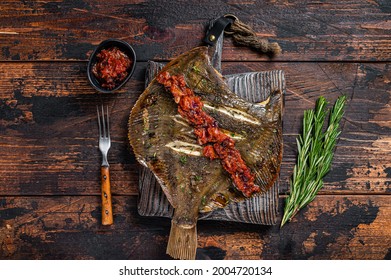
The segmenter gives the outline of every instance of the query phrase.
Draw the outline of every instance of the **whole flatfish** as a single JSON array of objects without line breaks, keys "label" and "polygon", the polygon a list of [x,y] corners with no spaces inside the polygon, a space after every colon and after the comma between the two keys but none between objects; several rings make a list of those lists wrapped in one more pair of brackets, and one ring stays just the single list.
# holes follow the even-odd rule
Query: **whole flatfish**
[{"label": "whole flatfish", "polygon": [[197,236],[196,225],[199,212],[207,212],[267,191],[278,177],[282,155],[282,122],[283,100],[282,92],[276,89],[267,100],[261,103],[251,103],[240,98],[229,89],[220,73],[212,67],[207,47],[197,47],[181,55],[166,65],[140,96],[131,112],[129,122],[129,140],[138,161],[154,173],[170,203],[175,209],[166,253],[177,259],[195,259],[197,244]]}]

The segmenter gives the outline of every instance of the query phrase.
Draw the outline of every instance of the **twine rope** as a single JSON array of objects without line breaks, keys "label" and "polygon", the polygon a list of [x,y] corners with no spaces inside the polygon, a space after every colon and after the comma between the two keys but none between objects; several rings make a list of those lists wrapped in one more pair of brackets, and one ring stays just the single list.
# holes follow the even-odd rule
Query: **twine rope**
[{"label": "twine rope", "polygon": [[258,37],[252,28],[248,25],[242,22],[237,18],[235,17],[234,22],[227,28],[225,33],[233,37],[234,42],[239,45],[248,46],[260,52],[273,56],[281,53],[281,48],[278,43],[274,42],[269,42],[267,39]]}]

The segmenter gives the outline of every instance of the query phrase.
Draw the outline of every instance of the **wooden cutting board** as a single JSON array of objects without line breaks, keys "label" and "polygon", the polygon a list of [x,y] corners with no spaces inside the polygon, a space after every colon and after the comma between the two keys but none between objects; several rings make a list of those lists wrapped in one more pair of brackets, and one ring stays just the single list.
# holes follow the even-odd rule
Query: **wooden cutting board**
[{"label": "wooden cutting board", "polygon": [[[208,213],[201,213],[198,220],[219,220],[240,222],[258,224],[271,225],[277,223],[279,183],[278,179],[273,186],[267,193],[244,201],[239,203],[232,203],[223,209],[218,209]],[[285,96],[285,80],[283,71],[278,70],[272,71],[245,73],[225,76],[227,82],[231,90],[242,98],[254,103],[266,100],[274,90],[279,89]],[[140,167],[138,213],[143,216],[149,216],[172,217],[174,210],[166,198],[160,186],[152,172],[147,167]],[[164,65],[160,63],[149,61],[146,72],[146,86],[151,81]]]}]

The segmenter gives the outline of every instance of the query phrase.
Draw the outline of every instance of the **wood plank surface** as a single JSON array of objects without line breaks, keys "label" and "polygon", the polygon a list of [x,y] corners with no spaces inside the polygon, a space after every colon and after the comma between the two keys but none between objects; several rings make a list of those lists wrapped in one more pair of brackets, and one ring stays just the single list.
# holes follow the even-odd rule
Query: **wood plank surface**
[{"label": "wood plank surface", "polygon": [[[193,1],[143,0],[132,1],[72,0],[32,1],[6,0],[0,2],[0,259],[169,259],[165,253],[170,227],[170,219],[142,217],[137,214],[138,176],[139,166],[127,142],[127,123],[129,111],[144,88],[146,60],[166,61],[200,44],[210,20],[227,13],[234,14],[254,29],[257,34],[281,45],[283,52],[272,60],[245,47],[237,47],[230,38],[225,38],[222,59],[223,74],[277,70],[285,71],[286,89],[283,130],[284,140],[284,155],[280,177],[279,212],[281,216],[297,151],[295,139],[300,131],[303,111],[313,107],[317,98],[322,95],[333,103],[340,94],[348,95],[346,114],[342,121],[342,132],[330,173],[325,177],[325,186],[316,199],[283,228],[230,222],[198,221],[198,259],[391,259],[391,0],[302,1],[268,0]],[[134,46],[139,61],[131,80],[117,94],[99,94],[89,85],[86,74],[87,60],[94,47],[107,38],[123,39]],[[104,103],[110,107],[112,146],[109,154],[114,208],[114,226],[106,227],[100,226],[100,156],[97,146],[96,106]]]},{"label": "wood plank surface", "polygon": [[[170,219],[141,217],[137,215],[136,200],[133,196],[113,196],[114,214],[114,225],[107,227],[100,225],[100,196],[92,196],[52,197],[44,196],[32,199],[28,197],[8,197],[0,200],[0,213],[2,220],[0,227],[0,237],[3,241],[0,248],[0,259],[169,259],[165,252],[169,233]],[[391,259],[391,230],[388,226],[391,222],[391,202],[388,195],[360,196],[336,196],[321,195],[304,211],[300,212],[294,220],[281,229],[277,226],[263,226],[237,223],[210,221],[198,221],[198,259]]]},{"label": "wood plank surface", "polygon": [[[98,94],[89,86],[85,73],[85,63],[78,62],[38,63],[25,62],[17,63],[4,63],[0,71],[0,129],[1,133],[0,140],[0,195],[20,195],[99,194],[99,167],[100,155],[97,149],[97,134],[96,105],[103,103],[110,105],[113,144],[109,154],[112,171],[112,188],[114,194],[137,194],[138,165],[127,142],[127,122],[130,109],[143,89],[145,64],[140,63],[132,80],[117,94]],[[288,182],[295,162],[296,150],[295,138],[300,130],[303,111],[313,107],[316,99],[323,94],[331,103],[341,94],[347,94],[349,99],[343,124],[343,131],[336,152],[332,170],[327,177],[324,192],[328,193],[337,191],[350,192],[389,193],[391,189],[390,150],[391,136],[391,71],[389,63],[263,63],[251,62],[243,63],[232,62],[223,64],[224,74],[280,69],[284,70],[287,78],[287,92],[285,98],[284,127],[284,155],[281,173],[281,192],[287,192]],[[58,78],[53,78],[53,73],[58,73]]]},{"label": "wood plank surface", "polygon": [[[180,0],[172,1],[151,0],[145,1],[114,1],[92,0],[76,1],[72,0],[42,1],[29,1],[8,0],[0,2],[0,60],[85,60],[98,43],[110,37],[124,39],[134,46],[140,61],[145,61],[152,58],[166,60],[200,44],[206,27],[211,20],[227,13],[234,14],[244,22],[250,24],[257,33],[279,43],[283,51],[278,60],[323,61],[358,61],[390,61],[391,57],[391,22],[390,17],[391,3],[387,0],[368,1],[364,0],[334,1],[330,2],[324,1],[216,1],[202,0],[187,4]],[[269,58],[257,54],[244,47],[237,48],[229,40],[226,44],[228,54],[222,59],[229,60],[266,60]]]}]

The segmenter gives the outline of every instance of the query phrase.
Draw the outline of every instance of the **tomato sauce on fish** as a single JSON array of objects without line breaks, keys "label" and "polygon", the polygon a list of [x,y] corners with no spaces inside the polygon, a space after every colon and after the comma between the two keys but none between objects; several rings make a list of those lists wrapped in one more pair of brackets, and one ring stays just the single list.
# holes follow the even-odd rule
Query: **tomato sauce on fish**
[{"label": "tomato sauce on fish", "polygon": [[237,189],[241,191],[245,197],[249,197],[254,193],[258,193],[261,189],[254,183],[255,177],[242,158],[240,153],[235,147],[235,141],[230,137],[221,131],[217,121],[203,110],[203,103],[199,97],[193,93],[195,92],[187,86],[183,75],[171,75],[166,71],[161,73],[157,77],[157,82],[161,84],[173,95],[175,103],[178,103],[178,112],[184,118],[194,127],[194,133],[197,137],[198,143],[203,146],[203,155],[211,160],[216,159],[220,159],[223,167],[230,175]]}]

